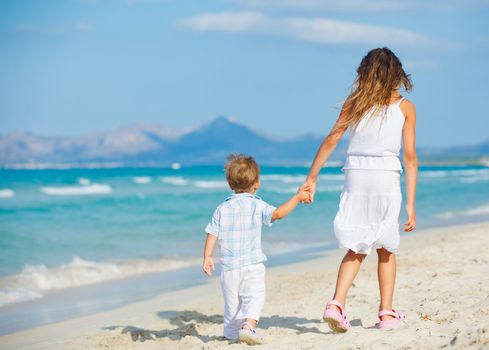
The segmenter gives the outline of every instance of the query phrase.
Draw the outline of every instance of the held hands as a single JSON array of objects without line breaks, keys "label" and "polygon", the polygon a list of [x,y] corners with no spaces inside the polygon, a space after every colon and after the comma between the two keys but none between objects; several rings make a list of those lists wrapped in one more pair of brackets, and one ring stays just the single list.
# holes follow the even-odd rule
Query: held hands
[{"label": "held hands", "polygon": [[311,185],[306,183],[299,188],[296,194],[297,199],[302,203],[310,203],[312,194],[311,189]]},{"label": "held hands", "polygon": [[202,267],[203,271],[206,275],[211,276],[214,270],[215,270],[214,265],[212,258],[213,257],[204,257],[203,265]]},{"label": "held hands", "polygon": [[303,195],[303,199],[298,199],[303,203],[310,204],[314,201],[314,197],[316,190],[316,182],[311,180],[307,180],[304,183],[299,189],[297,193],[298,195],[305,192],[306,195],[307,193],[307,196]]},{"label": "held hands", "polygon": [[410,232],[414,230],[416,226],[416,213],[414,205],[407,205],[406,208],[407,216],[407,220],[405,224],[404,225],[404,231],[406,232]]}]

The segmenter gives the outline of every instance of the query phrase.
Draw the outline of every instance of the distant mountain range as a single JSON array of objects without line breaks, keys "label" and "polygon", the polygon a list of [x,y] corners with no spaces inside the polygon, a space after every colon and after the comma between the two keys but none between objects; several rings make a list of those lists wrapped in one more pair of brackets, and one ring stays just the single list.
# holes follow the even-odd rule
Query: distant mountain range
[{"label": "distant mountain range", "polygon": [[[187,165],[201,165],[222,164],[230,153],[241,153],[252,154],[261,164],[275,164],[302,165],[310,162],[323,139],[323,135],[308,134],[294,139],[279,139],[254,130],[228,117],[219,117],[211,122],[195,129],[181,130],[172,130],[155,125],[137,124],[115,129],[107,132],[75,137],[55,137],[41,136],[30,133],[13,133],[0,137],[0,167],[25,167],[98,166],[166,166],[176,163]],[[489,140],[478,145],[446,148],[423,148],[419,150],[420,160],[444,162],[454,161],[487,162],[485,157],[489,157]],[[332,156],[332,161],[338,161],[344,158],[348,141],[342,140]]]}]

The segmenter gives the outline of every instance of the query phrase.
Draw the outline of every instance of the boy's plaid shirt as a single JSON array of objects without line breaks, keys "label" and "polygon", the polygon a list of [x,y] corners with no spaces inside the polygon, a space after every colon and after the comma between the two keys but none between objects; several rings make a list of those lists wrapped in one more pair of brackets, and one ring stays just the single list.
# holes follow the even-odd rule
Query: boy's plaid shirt
[{"label": "boy's plaid shirt", "polygon": [[211,220],[204,231],[217,237],[220,255],[220,261],[223,271],[235,269],[248,265],[265,261],[266,257],[261,248],[261,228],[263,224],[270,226],[272,225],[272,214],[276,208],[268,204],[255,195],[247,193],[232,194],[222,204],[217,207]]}]

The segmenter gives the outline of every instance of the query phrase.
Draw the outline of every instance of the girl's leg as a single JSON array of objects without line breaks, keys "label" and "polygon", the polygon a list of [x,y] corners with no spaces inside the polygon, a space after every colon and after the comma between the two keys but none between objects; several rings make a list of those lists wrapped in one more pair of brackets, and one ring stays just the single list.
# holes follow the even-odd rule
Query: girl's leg
[{"label": "girl's leg", "polygon": [[[380,305],[379,310],[391,310],[393,303],[393,296],[395,283],[396,273],[396,255],[382,248],[377,250],[378,256],[378,275],[380,294]],[[381,320],[386,320],[392,318],[392,316],[383,316]]]},{"label": "girl's leg", "polygon": [[[340,265],[337,278],[335,293],[333,299],[341,303],[345,308],[345,304],[348,291],[352,284],[355,278],[366,255],[362,254],[357,254],[353,251],[349,250],[344,257]],[[331,304],[330,308],[336,308],[339,313],[340,309],[335,306]]]}]

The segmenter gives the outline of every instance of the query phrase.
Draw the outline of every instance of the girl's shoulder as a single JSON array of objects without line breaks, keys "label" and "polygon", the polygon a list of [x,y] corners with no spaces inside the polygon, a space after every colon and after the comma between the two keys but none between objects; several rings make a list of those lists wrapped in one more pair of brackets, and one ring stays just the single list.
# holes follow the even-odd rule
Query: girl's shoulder
[{"label": "girl's shoulder", "polygon": [[416,112],[416,108],[414,104],[409,100],[407,98],[403,98],[399,105],[400,108],[402,112],[406,118],[411,116],[415,116]]},{"label": "girl's shoulder", "polygon": [[413,102],[406,98],[403,98],[399,105],[401,108],[402,110],[403,108],[410,109],[415,109],[415,106]]}]

